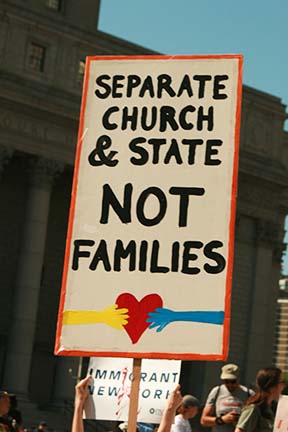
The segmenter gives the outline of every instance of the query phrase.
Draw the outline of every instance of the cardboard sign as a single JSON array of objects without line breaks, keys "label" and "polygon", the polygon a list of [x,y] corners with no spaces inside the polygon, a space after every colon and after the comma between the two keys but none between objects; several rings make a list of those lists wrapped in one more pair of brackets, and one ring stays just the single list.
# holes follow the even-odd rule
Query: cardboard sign
[{"label": "cardboard sign", "polygon": [[284,395],[281,395],[278,401],[277,408],[274,425],[273,432],[287,432],[288,428],[288,396]]},{"label": "cardboard sign", "polygon": [[189,359],[225,359],[227,355],[230,317],[230,295],[232,274],[241,90],[242,57],[238,55],[222,56],[175,57],[88,57],[86,68],[71,206],[55,352],[62,355],[76,355]]},{"label": "cardboard sign", "polygon": [[[89,419],[127,421],[129,408],[133,359],[125,358],[90,358],[89,369],[92,379],[89,389],[89,397],[85,409],[85,417]],[[170,393],[176,386],[179,381],[180,375],[181,361],[167,360],[143,360],[142,362],[140,386],[138,408],[137,421],[141,422],[156,423],[160,422],[167,399]]]}]

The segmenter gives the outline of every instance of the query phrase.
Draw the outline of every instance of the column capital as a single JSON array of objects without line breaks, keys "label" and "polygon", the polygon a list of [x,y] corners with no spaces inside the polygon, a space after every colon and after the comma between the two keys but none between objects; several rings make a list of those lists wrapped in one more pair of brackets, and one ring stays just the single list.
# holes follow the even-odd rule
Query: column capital
[{"label": "column capital", "polygon": [[258,244],[267,246],[271,248],[273,261],[275,263],[281,264],[283,257],[283,253],[286,249],[286,245],[283,241],[284,235],[284,231],[280,224],[272,221],[264,221],[259,219],[257,222],[256,229],[257,240]]},{"label": "column capital", "polygon": [[9,161],[13,154],[14,150],[5,146],[1,144],[0,145],[0,180],[5,166]]},{"label": "column capital", "polygon": [[286,188],[282,193],[280,197],[280,200],[281,206],[283,209],[284,213],[287,213],[288,211],[288,188]]},{"label": "column capital", "polygon": [[276,223],[272,221],[258,219],[257,221],[256,228],[256,232],[257,242],[261,244],[265,244],[267,245],[274,246],[275,244],[279,244],[279,240],[282,240],[284,234],[279,223]]},{"label": "column capital", "polygon": [[273,251],[273,260],[274,262],[279,264],[283,264],[283,256],[286,249],[286,243],[282,242],[280,242],[274,246]]},{"label": "column capital", "polygon": [[32,157],[29,162],[27,169],[30,175],[29,179],[30,183],[36,186],[43,188],[48,188],[52,187],[54,182],[59,175],[64,171],[65,165],[64,163],[54,160],[42,157]]}]

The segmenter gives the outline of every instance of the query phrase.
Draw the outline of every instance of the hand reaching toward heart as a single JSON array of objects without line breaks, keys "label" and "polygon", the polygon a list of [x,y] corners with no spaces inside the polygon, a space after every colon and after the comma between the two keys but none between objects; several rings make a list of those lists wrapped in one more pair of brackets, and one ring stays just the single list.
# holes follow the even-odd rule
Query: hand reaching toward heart
[{"label": "hand reaching toward heart", "polygon": [[163,299],[157,294],[151,294],[147,295],[138,301],[134,295],[130,293],[122,293],[117,298],[115,304],[107,307],[100,311],[90,310],[80,311],[82,310],[67,310],[63,312],[63,325],[72,325],[89,324],[104,323],[117,330],[125,330],[130,338],[133,344],[136,344],[147,328],[151,329],[155,328],[157,333],[161,332],[168,324],[178,321],[187,322],[193,322],[216,325],[223,325],[224,319],[224,311],[176,311],[162,307],[163,305]]}]

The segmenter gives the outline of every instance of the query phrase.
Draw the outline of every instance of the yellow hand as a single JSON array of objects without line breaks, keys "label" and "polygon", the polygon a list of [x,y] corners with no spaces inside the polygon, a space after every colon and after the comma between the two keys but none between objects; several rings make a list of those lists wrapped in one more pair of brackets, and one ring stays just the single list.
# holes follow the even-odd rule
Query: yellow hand
[{"label": "yellow hand", "polygon": [[123,326],[127,324],[128,322],[129,315],[127,314],[128,310],[127,308],[118,309],[118,305],[114,304],[114,305],[108,307],[104,309],[100,312],[102,315],[103,322],[104,322],[108,325],[116,329],[122,330]]},{"label": "yellow hand", "polygon": [[116,304],[109,306],[101,311],[87,311],[67,310],[63,312],[63,325],[72,325],[87,324],[104,323],[116,329],[122,330],[123,326],[127,324],[129,315],[127,315],[128,309],[124,308],[118,310],[118,306]]}]

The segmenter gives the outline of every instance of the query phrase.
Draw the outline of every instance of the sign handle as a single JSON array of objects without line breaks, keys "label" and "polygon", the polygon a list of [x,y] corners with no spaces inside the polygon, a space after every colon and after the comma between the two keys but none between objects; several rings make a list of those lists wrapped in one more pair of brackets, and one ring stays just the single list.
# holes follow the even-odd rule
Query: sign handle
[{"label": "sign handle", "polygon": [[79,357],[79,361],[78,365],[77,376],[76,382],[79,383],[80,379],[81,381],[82,375],[83,359],[83,357]]},{"label": "sign handle", "polygon": [[128,432],[136,432],[137,417],[138,407],[138,403],[140,383],[141,371],[141,363],[142,359],[140,358],[134,358],[133,361],[132,379],[131,381],[132,383],[131,388],[130,399],[128,419]]}]

